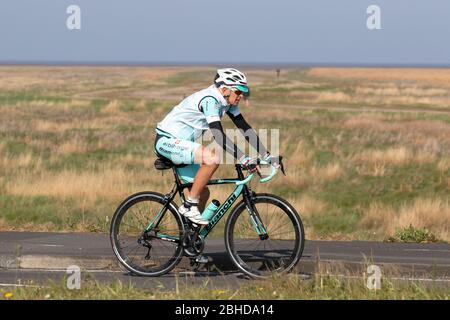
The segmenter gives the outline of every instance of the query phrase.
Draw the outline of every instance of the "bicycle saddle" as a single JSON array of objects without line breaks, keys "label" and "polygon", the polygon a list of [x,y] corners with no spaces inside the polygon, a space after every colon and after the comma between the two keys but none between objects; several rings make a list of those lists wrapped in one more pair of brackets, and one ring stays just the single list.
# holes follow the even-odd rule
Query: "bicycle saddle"
[{"label": "bicycle saddle", "polygon": [[176,167],[178,168],[186,166],[186,164],[175,164],[170,160],[166,158],[160,157],[159,157],[155,160],[154,165],[157,170],[164,170],[169,169],[175,166]]}]

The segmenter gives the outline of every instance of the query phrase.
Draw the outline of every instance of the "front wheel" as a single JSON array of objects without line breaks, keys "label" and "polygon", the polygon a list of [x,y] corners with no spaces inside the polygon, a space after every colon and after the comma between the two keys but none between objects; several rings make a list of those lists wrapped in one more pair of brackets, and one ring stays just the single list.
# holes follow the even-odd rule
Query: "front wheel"
[{"label": "front wheel", "polygon": [[[267,194],[256,194],[251,201],[252,208],[250,213],[244,201],[240,202],[231,213],[227,221],[225,229],[225,242],[226,248],[232,260],[239,270],[249,276],[259,278],[265,278],[275,274],[281,274],[291,271],[301,258],[305,240],[302,222],[296,210],[286,201],[278,196]],[[261,225],[256,225],[259,218]],[[266,231],[261,234],[261,230]]]}]

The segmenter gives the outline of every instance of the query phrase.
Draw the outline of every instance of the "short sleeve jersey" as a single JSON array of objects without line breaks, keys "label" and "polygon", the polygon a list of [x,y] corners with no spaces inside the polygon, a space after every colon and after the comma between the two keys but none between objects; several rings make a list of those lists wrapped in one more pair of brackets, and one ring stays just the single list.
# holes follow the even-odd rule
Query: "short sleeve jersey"
[{"label": "short sleeve jersey", "polygon": [[156,132],[160,134],[172,136],[179,139],[194,141],[206,130],[209,128],[209,123],[220,121],[224,114],[229,112],[235,116],[239,115],[240,111],[238,106],[228,105],[225,99],[215,85],[210,86],[189,96],[183,100],[171,110],[162,121],[157,124]]}]

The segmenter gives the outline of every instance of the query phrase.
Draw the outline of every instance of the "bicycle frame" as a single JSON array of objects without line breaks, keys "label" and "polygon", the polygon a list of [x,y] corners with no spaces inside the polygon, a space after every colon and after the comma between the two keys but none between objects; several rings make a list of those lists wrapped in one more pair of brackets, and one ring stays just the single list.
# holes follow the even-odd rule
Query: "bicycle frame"
[{"label": "bicycle frame", "polygon": [[[228,197],[224,203],[220,206],[215,214],[211,219],[209,224],[205,226],[199,231],[199,235],[204,239],[208,235],[236,201],[240,195],[242,195],[251,218],[254,227],[256,231],[261,239],[267,239],[268,237],[266,230],[261,220],[258,212],[251,202],[253,192],[250,189],[246,184],[238,184],[231,194]],[[163,207],[144,232],[148,232],[153,226],[158,227],[164,213],[167,209],[169,204],[175,197],[177,193],[179,194],[181,199],[185,201],[183,190],[192,186],[192,183],[182,183],[179,178],[175,167],[172,167],[175,178],[175,185],[171,192],[164,197],[166,202]],[[207,185],[235,184],[245,179],[240,165],[235,165],[238,175],[238,179],[214,179],[209,181]],[[180,241],[176,237],[160,234],[157,235],[162,239],[170,241]]]}]

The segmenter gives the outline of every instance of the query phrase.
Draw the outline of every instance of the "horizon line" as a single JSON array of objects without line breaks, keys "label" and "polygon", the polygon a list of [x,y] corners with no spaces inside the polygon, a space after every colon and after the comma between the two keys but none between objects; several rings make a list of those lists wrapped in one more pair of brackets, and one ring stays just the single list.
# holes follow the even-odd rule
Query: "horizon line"
[{"label": "horizon line", "polygon": [[450,63],[375,63],[353,63],[349,62],[343,63],[304,62],[232,62],[228,63],[214,62],[184,62],[162,61],[153,62],[149,61],[141,61],[137,62],[133,61],[123,61],[119,60],[115,61],[72,61],[68,60],[58,61],[16,61],[12,60],[2,61],[0,59],[0,66],[222,66],[227,65],[272,68],[282,67],[287,68],[316,67],[342,67],[353,68],[357,67],[378,68],[450,68]]}]

